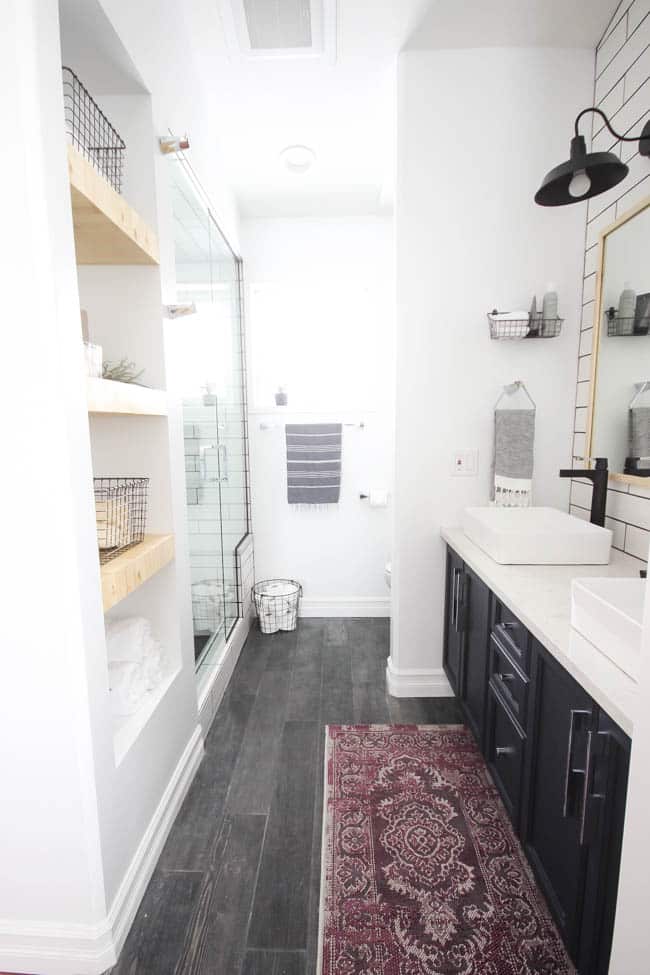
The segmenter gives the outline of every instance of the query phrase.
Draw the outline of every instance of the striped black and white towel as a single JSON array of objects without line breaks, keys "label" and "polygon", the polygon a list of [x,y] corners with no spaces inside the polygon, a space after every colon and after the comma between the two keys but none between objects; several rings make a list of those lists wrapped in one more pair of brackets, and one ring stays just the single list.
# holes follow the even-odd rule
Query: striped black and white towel
[{"label": "striped black and white towel", "polygon": [[342,442],[342,424],[286,424],[286,431],[288,503],[316,505],[338,503],[340,494]]}]

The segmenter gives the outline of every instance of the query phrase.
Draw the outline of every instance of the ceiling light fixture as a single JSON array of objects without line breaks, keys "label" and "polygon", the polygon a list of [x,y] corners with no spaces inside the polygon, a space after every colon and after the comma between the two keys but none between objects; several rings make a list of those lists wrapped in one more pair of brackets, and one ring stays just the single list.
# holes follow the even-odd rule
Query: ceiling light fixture
[{"label": "ceiling light fixture", "polygon": [[542,206],[560,206],[583,201],[605,192],[620,183],[627,175],[629,171],[628,166],[612,152],[602,152],[588,153],[584,137],[580,135],[578,127],[581,120],[586,114],[593,113],[599,115],[612,135],[621,142],[639,142],[639,154],[650,157],[650,122],[646,123],[640,136],[620,136],[612,127],[606,115],[600,109],[592,107],[580,112],[575,120],[574,135],[571,141],[570,159],[553,169],[547,174],[535,196],[535,202]]},{"label": "ceiling light fixture", "polygon": [[314,163],[316,157],[314,151],[306,146],[298,144],[288,146],[281,151],[280,156],[286,168],[291,172],[295,174],[302,174],[308,171]]}]

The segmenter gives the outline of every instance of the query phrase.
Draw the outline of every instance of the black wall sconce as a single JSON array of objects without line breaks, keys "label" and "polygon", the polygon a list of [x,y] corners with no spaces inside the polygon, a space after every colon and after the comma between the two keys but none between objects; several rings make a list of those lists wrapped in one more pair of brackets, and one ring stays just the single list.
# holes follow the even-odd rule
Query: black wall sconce
[{"label": "black wall sconce", "polygon": [[580,135],[578,127],[583,116],[592,113],[599,115],[603,120],[607,128],[615,138],[623,142],[638,142],[640,155],[650,156],[650,122],[646,123],[640,135],[631,137],[619,135],[612,127],[606,115],[600,109],[592,107],[580,112],[575,121],[575,134],[571,141],[570,159],[553,169],[547,174],[535,196],[535,202],[542,206],[560,206],[580,202],[605,192],[619,183],[626,177],[629,171],[628,166],[612,152],[602,152],[588,153],[584,137]]}]

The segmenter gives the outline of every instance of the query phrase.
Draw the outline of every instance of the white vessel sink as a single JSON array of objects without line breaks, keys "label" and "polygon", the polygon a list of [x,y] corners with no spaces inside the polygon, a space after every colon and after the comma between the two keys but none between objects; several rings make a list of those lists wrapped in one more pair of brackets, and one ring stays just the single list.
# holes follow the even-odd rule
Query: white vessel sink
[{"label": "white vessel sink", "polygon": [[544,564],[569,565],[608,564],[612,537],[611,531],[594,525],[550,507],[509,508],[493,506],[466,508],[463,514],[462,525],[464,534],[495,561],[502,564]]},{"label": "white vessel sink", "polygon": [[606,578],[576,578],[572,582],[571,626],[630,677],[636,680],[638,675],[646,583],[644,579]]}]

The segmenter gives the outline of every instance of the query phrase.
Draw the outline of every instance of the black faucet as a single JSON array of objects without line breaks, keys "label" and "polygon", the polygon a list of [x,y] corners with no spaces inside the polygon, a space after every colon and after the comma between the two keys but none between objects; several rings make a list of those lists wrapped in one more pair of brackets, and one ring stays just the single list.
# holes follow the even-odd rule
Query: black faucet
[{"label": "black faucet", "polygon": [[590,519],[591,523],[603,527],[605,523],[608,481],[608,458],[595,458],[595,468],[583,470],[563,469],[558,473],[561,478],[585,478],[592,481],[592,499]]}]

